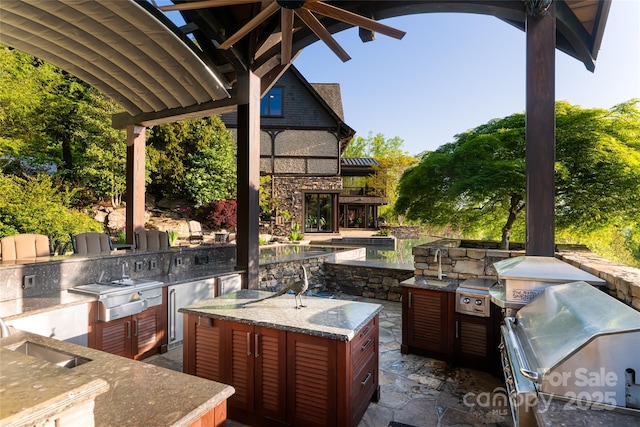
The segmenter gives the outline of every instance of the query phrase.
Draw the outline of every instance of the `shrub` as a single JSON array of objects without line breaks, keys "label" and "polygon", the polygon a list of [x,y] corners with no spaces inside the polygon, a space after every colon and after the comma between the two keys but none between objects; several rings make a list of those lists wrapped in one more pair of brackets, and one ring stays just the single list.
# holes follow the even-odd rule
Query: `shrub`
[{"label": "shrub", "polygon": [[298,222],[294,223],[290,231],[289,237],[288,237],[290,241],[300,241],[304,239],[304,235],[300,230],[300,226]]},{"label": "shrub", "polygon": [[235,199],[229,199],[228,200],[214,201],[201,208],[196,215],[196,219],[202,223],[205,227],[216,230],[223,229],[235,229],[237,225],[237,204]]},{"label": "shrub", "polygon": [[87,214],[69,207],[70,202],[73,198],[73,192],[54,184],[50,176],[44,174],[24,178],[0,173],[0,186],[3,190],[0,194],[0,237],[13,234],[24,233],[30,233],[47,235],[52,237],[54,241],[69,241],[69,233],[77,234],[81,232],[94,231],[102,231],[103,225],[92,218]]}]

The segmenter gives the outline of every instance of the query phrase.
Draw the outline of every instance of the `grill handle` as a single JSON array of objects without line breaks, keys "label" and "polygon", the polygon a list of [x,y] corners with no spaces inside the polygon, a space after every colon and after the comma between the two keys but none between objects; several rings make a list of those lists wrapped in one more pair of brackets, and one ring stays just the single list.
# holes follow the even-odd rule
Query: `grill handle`
[{"label": "grill handle", "polygon": [[514,317],[505,317],[505,325],[507,329],[508,333],[508,338],[516,356],[517,361],[520,366],[520,373],[525,377],[531,380],[538,382],[539,377],[538,373],[531,370],[519,344],[519,342],[513,330],[512,324],[515,324],[516,320]]}]

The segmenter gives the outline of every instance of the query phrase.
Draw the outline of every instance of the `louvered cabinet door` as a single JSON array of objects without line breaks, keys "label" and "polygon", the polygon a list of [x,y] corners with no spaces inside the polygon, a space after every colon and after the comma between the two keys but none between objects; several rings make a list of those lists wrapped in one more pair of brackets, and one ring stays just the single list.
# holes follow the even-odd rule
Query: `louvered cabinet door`
[{"label": "louvered cabinet door", "polygon": [[163,306],[157,306],[148,309],[139,314],[132,316],[132,350],[134,359],[142,359],[156,352],[164,335],[164,325],[162,316],[164,312]]},{"label": "louvered cabinet door", "polygon": [[405,287],[403,295],[403,352],[413,352],[413,350],[422,350],[423,354],[445,360],[450,360],[453,352],[453,342],[451,332],[453,328],[453,308],[454,294],[447,292],[409,288]]},{"label": "louvered cabinet door", "polygon": [[107,322],[97,322],[95,326],[96,336],[96,349],[109,353],[131,358],[132,352],[131,348],[132,324],[132,320],[130,316]]},{"label": "louvered cabinet door", "polygon": [[286,421],[286,359],[286,331],[256,326],[254,336],[255,380],[255,412],[262,416],[281,421]]},{"label": "louvered cabinet door", "polygon": [[306,427],[327,426],[335,426],[337,422],[337,402],[338,396],[336,384],[337,362],[336,341],[320,337],[287,332],[287,386],[288,422],[293,425]]},{"label": "louvered cabinet door", "polygon": [[225,358],[225,350],[224,346],[225,342],[226,321],[201,317],[196,315],[188,315],[184,317],[183,372],[214,381],[225,383],[226,379]]},{"label": "louvered cabinet door", "polygon": [[228,322],[226,330],[226,343],[225,347],[226,361],[226,379],[225,383],[231,385],[235,388],[235,392],[228,401],[229,407],[237,408],[250,412],[254,411],[254,363],[255,358],[254,353],[254,326],[235,322]]},{"label": "louvered cabinet door", "polygon": [[494,343],[492,331],[492,319],[487,317],[478,317],[460,314],[456,314],[454,331],[455,337],[455,362],[459,365],[482,370],[489,371],[493,368],[494,348],[498,345]]}]

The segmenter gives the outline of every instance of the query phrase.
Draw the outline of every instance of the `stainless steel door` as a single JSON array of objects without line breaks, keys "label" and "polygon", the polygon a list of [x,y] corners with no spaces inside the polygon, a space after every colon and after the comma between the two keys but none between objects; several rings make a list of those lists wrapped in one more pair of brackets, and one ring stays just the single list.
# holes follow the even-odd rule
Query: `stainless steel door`
[{"label": "stainless steel door", "polygon": [[215,287],[215,278],[209,278],[181,284],[169,286],[168,291],[168,345],[169,349],[176,347],[181,345],[183,340],[183,315],[177,311],[183,307],[188,306],[203,300],[215,297],[214,291]]}]

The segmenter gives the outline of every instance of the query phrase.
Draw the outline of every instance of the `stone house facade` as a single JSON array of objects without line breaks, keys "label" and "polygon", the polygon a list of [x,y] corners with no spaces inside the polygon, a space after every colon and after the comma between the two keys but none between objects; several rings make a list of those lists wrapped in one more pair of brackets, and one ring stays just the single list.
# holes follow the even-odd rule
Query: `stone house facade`
[{"label": "stone house facade", "polygon": [[[271,198],[273,211],[262,217],[261,232],[277,236],[286,237],[295,223],[304,234],[338,234],[340,227],[340,197],[342,189],[340,156],[355,134],[354,130],[345,123],[339,84],[310,84],[293,65],[275,83],[264,95],[261,101],[261,124],[260,163],[261,175],[271,177],[263,186]],[[221,116],[228,129],[235,135],[237,124],[237,113],[229,113]]]}]

